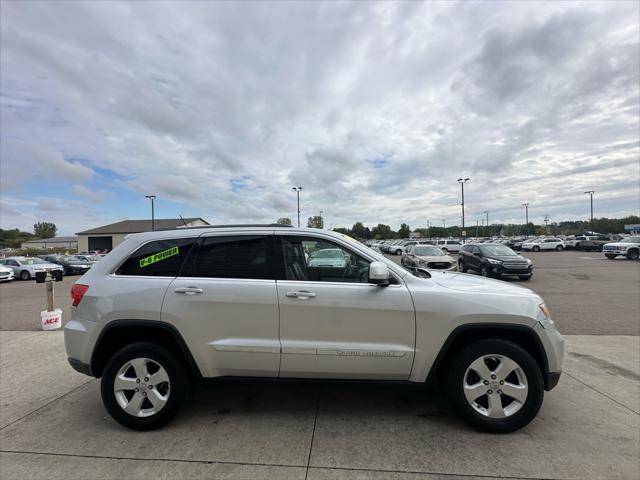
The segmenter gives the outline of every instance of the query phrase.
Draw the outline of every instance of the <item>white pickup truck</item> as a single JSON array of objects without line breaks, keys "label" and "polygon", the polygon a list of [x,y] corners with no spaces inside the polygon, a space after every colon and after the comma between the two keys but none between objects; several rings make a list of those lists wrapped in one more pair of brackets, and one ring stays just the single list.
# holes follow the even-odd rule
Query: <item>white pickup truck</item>
[{"label": "white pickup truck", "polygon": [[623,255],[632,260],[637,260],[640,255],[640,236],[633,236],[625,238],[619,242],[608,243],[603,246],[603,252],[607,259],[613,259],[619,255]]}]

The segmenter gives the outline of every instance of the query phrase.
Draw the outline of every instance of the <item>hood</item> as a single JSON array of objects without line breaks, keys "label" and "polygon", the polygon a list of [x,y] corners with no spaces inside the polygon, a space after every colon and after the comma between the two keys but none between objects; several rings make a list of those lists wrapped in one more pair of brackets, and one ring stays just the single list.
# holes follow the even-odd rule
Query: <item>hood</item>
[{"label": "hood", "polygon": [[430,271],[431,279],[442,286],[452,290],[468,293],[489,293],[513,295],[521,296],[525,297],[538,296],[535,292],[526,288],[500,280],[496,280],[475,275],[456,272],[438,272]]},{"label": "hood", "polygon": [[528,263],[528,259],[527,258],[520,255],[512,256],[514,255],[506,256],[500,256],[488,255],[484,257],[498,260],[503,262],[504,263]]},{"label": "hood", "polygon": [[0,265],[0,272],[8,273],[9,272],[13,272],[13,270],[9,268],[4,266],[5,265]]}]

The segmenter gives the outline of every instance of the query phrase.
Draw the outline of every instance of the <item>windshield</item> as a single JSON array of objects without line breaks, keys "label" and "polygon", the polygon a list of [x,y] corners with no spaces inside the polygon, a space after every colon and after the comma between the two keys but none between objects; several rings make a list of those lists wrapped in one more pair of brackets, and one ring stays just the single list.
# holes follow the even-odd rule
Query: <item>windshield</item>
[{"label": "windshield", "polygon": [[640,237],[628,237],[620,241],[620,243],[640,243]]},{"label": "windshield", "polygon": [[415,254],[419,256],[443,256],[445,255],[443,251],[439,248],[428,246],[418,246],[420,247],[415,247]]},{"label": "windshield", "polygon": [[517,256],[518,254],[514,252],[511,248],[501,245],[493,245],[489,246],[484,246],[480,247],[483,254],[487,256]]},{"label": "windshield", "polygon": [[50,263],[46,261],[38,258],[28,258],[26,259],[21,260],[21,263],[27,265],[39,264],[43,264]]}]

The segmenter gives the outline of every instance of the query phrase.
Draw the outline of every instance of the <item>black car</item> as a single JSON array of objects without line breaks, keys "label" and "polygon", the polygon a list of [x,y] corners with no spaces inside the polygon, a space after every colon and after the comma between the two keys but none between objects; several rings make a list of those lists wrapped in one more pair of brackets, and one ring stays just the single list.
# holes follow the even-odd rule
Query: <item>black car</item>
[{"label": "black car", "polygon": [[523,280],[529,280],[533,274],[533,266],[531,260],[519,255],[510,248],[504,245],[496,244],[472,244],[463,246],[459,253],[458,260],[458,271],[463,272],[470,270],[474,270],[484,277],[517,276]]},{"label": "black car", "polygon": [[40,257],[48,261],[62,266],[64,270],[64,275],[80,274],[84,274],[91,268],[92,264],[84,258],[73,255],[54,255],[50,256]]}]

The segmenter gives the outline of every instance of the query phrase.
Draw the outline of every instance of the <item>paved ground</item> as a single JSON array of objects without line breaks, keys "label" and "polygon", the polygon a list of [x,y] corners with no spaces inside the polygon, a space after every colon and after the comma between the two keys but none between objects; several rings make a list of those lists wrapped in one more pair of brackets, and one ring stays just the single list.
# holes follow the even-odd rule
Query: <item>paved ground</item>
[{"label": "paved ground", "polygon": [[551,478],[556,479],[612,478],[637,479],[640,475],[640,347],[638,337],[612,336],[571,336],[567,338],[567,360],[562,381],[546,398],[538,419],[523,429],[510,435],[491,435],[474,432],[449,412],[444,400],[415,387],[359,384],[248,382],[224,382],[198,390],[181,415],[163,430],[143,433],[127,431],[111,420],[100,402],[99,381],[78,374],[65,366],[61,332],[4,332],[0,332],[2,379],[0,390],[2,412],[0,434],[0,479],[23,478],[76,479],[109,478],[265,478],[328,479],[355,478],[370,479],[501,478]]}]

